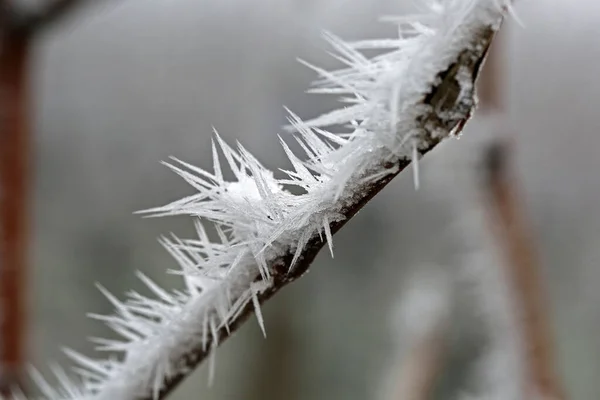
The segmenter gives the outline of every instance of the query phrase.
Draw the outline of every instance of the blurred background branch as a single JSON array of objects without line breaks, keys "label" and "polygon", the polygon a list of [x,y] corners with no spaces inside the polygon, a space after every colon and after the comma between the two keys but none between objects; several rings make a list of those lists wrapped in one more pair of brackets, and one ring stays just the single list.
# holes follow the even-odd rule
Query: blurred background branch
[{"label": "blurred background branch", "polygon": [[30,250],[29,218],[30,208],[32,148],[30,82],[30,61],[33,36],[49,25],[57,22],[83,0],[59,0],[47,1],[38,9],[24,9],[21,3],[13,0],[0,0],[0,318],[0,393],[7,394],[10,387],[24,386],[23,371],[26,360],[27,297],[26,288],[28,254]]},{"label": "blurred background branch", "polygon": [[[269,166],[281,166],[285,156],[272,136],[286,121],[281,103],[304,115],[312,115],[335,101],[300,94],[315,76],[294,61],[298,56],[331,66],[324,53],[320,32],[325,29],[349,38],[390,33],[376,22],[378,15],[414,12],[414,2],[402,0],[276,0],[237,0],[106,1],[82,2],[82,19],[76,6],[36,38],[30,67],[30,188],[28,261],[29,328],[24,333],[26,359],[43,369],[48,360],[66,361],[59,348],[66,344],[87,353],[95,351],[84,337],[106,335],[106,328],[83,317],[87,311],[109,312],[109,305],[89,284],[99,280],[116,294],[137,286],[133,270],[142,269],[164,285],[178,286],[163,270],[174,265],[153,238],[164,232],[191,232],[192,228],[182,219],[141,220],[130,212],[165,203],[189,192],[156,162],[171,154],[209,169],[211,151],[206,146],[213,124],[228,141],[239,139]],[[280,314],[294,327],[294,385],[287,393],[288,400],[344,398],[350,400],[368,399],[380,385],[379,365],[390,357],[391,346],[381,313],[397,295],[398,283],[407,280],[407,268],[427,260],[457,268],[466,246],[454,230],[445,246],[448,222],[465,215],[456,211],[464,198],[481,156],[480,138],[487,136],[478,112],[459,141],[444,143],[433,157],[422,160],[422,186],[416,194],[409,176],[400,177],[357,215],[352,226],[337,233],[335,259],[321,254],[318,268],[278,295],[285,299],[285,312],[276,311],[279,301],[264,306],[269,339],[264,341],[256,324],[248,324],[219,351],[214,385],[208,389],[205,367],[171,396],[175,398],[279,400],[278,387],[272,393],[260,380],[282,372],[270,348]],[[525,30],[511,23],[491,48],[502,47],[504,108],[515,130],[513,167],[528,211],[529,227],[537,239],[555,333],[555,364],[571,399],[597,399],[600,389],[597,373],[600,369],[599,312],[600,252],[598,247],[600,188],[597,111],[600,100],[600,80],[594,79],[600,46],[600,2],[589,0],[576,2],[543,0],[518,3],[517,10]],[[490,53],[480,83],[484,81],[494,55]],[[43,0],[21,2],[43,5]]]},{"label": "blurred background branch", "polygon": [[485,188],[489,202],[491,227],[496,236],[506,266],[512,294],[516,297],[516,308],[515,313],[519,322],[520,333],[523,343],[527,391],[524,398],[533,398],[566,400],[565,393],[555,368],[554,352],[550,321],[549,303],[547,297],[538,255],[524,217],[519,194],[509,168],[510,150],[506,142],[499,141],[490,146],[485,157]]},{"label": "blurred background branch", "polygon": [[21,376],[25,361],[25,350],[26,304],[25,283],[29,236],[28,229],[29,220],[30,168],[31,156],[29,122],[29,77],[28,73],[29,37],[11,32],[0,32],[0,316],[0,337],[1,389],[5,394],[8,386],[23,382]]},{"label": "blurred background branch", "polygon": [[401,400],[430,400],[436,391],[437,380],[444,367],[444,354],[447,344],[447,331],[443,330],[443,325],[433,326],[430,331],[423,334],[411,348],[399,372],[397,384],[397,393],[390,399]]}]

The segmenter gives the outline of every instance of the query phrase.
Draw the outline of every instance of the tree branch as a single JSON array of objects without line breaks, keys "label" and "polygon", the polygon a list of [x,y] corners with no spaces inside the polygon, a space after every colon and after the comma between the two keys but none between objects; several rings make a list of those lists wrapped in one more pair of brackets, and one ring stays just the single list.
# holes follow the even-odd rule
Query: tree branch
[{"label": "tree branch", "polygon": [[[423,129],[429,133],[426,147],[421,150],[422,155],[428,153],[445,137],[452,133],[459,133],[471,115],[475,103],[472,96],[458,97],[457,92],[464,83],[459,75],[468,70],[470,84],[474,87],[482,64],[495,33],[492,26],[484,26],[466,47],[446,69],[438,74],[439,81],[423,99],[421,104],[429,106],[417,119]],[[287,285],[293,282],[306,273],[318,253],[325,244],[319,234],[314,234],[309,241],[290,274],[289,268],[295,253],[291,248],[285,255],[273,260],[271,264],[273,283],[267,290],[258,296],[261,305]],[[394,163],[388,163],[383,166],[389,172],[381,178],[363,186],[354,199],[341,210],[345,219],[331,223],[331,233],[335,235],[347,222],[397,175],[410,165],[410,160],[401,159]],[[209,355],[211,346],[199,346],[181,358],[179,364],[185,367],[178,373],[165,380],[163,387],[160,391],[158,398],[163,399],[177,387],[188,374],[192,371]],[[218,342],[221,343],[232,335],[253,312],[253,303],[248,303],[233,323],[218,330]],[[141,399],[152,400],[153,396],[149,394]],[[259,282],[262,278],[257,274],[255,281]],[[369,171],[364,175],[369,175],[375,171]]]},{"label": "tree branch", "polygon": [[[235,176],[233,181],[224,180],[217,149],[214,145],[214,174],[185,164],[170,167],[198,190],[198,194],[149,211],[164,215],[184,214],[213,222],[220,233],[218,241],[212,242],[202,227],[198,225],[199,240],[161,241],[179,263],[188,290],[169,293],[148,279],[142,278],[156,296],[151,298],[132,293],[124,303],[105,291],[116,310],[115,315],[97,316],[121,336],[121,340],[98,340],[100,350],[112,353],[108,360],[94,360],[74,352],[67,352],[82,368],[83,383],[74,383],[62,373],[57,373],[63,387],[55,390],[36,375],[45,396],[55,400],[92,398],[96,400],[129,399],[163,399],[246,320],[263,303],[306,272],[326,241],[332,246],[331,236],[343,227],[365,204],[411,163],[416,165],[418,158],[430,152],[442,140],[461,131],[475,108],[475,85],[490,45],[508,7],[508,0],[504,0],[502,9],[497,0],[452,0],[444,7],[432,6],[431,16],[422,24],[418,17],[406,24],[404,17],[397,21],[400,29],[407,27],[408,34],[395,39],[346,43],[334,37],[329,38],[349,67],[331,73],[314,67],[326,80],[317,91],[342,95],[351,104],[309,121],[292,118],[299,139],[309,159],[303,162],[283,144],[295,171],[287,171],[288,179],[277,179],[243,148],[235,151],[218,138],[221,150]],[[45,17],[22,25],[34,31],[62,14],[77,2],[67,1]],[[338,135],[320,128],[337,124],[351,127],[351,133]],[[380,49],[385,54],[369,59],[360,49]],[[294,196],[285,185],[301,187],[306,193]]]},{"label": "tree branch", "polygon": [[22,391],[25,355],[26,299],[27,235],[27,216],[30,174],[30,153],[31,133],[29,127],[29,66],[32,36],[45,26],[56,21],[82,0],[61,0],[49,2],[46,8],[37,13],[29,15],[17,8],[14,1],[0,0],[0,192],[0,264],[0,331],[2,335],[2,343],[0,347],[1,374],[0,381],[0,395],[8,395],[12,388],[21,385]]},{"label": "tree branch", "polygon": [[490,204],[490,208],[493,231],[496,235],[505,261],[512,290],[516,297],[517,311],[525,353],[527,392],[528,398],[537,398],[557,400],[565,400],[566,398],[562,385],[555,370],[554,355],[547,299],[544,292],[540,263],[531,237],[518,203],[518,192],[510,175],[508,165],[509,150],[504,142],[497,142],[490,147],[485,158],[486,190]]}]

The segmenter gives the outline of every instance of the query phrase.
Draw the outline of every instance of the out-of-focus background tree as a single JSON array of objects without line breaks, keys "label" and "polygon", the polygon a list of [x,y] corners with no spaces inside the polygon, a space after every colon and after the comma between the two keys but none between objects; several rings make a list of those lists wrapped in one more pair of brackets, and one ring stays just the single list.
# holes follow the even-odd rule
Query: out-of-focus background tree
[{"label": "out-of-focus background tree", "polygon": [[[29,286],[30,322],[29,354],[36,365],[64,359],[59,346],[66,345],[91,353],[86,337],[106,334],[106,328],[85,318],[85,312],[107,313],[111,308],[92,284],[97,281],[115,293],[139,287],[133,271],[139,269],[168,286],[179,282],[163,272],[175,264],[154,239],[161,233],[193,234],[189,219],[142,219],[131,212],[169,202],[190,191],[185,184],[157,162],[172,155],[203,167],[210,167],[210,140],[213,125],[229,142],[238,139],[270,168],[284,167],[286,159],[276,137],[285,121],[284,105],[303,117],[312,116],[332,105],[332,100],[303,94],[315,75],[295,61],[297,56],[322,65],[335,65],[320,34],[324,28],[346,38],[382,35],[394,27],[378,24],[377,16],[414,9],[414,2],[406,0],[101,0],[86,3],[36,39],[32,61],[34,142]],[[389,327],[392,306],[408,272],[427,263],[454,267],[465,247],[452,238],[447,226],[455,220],[453,202],[462,189],[477,145],[468,139],[479,134],[475,125],[465,131],[465,138],[440,147],[422,162],[423,188],[415,193],[409,173],[400,176],[335,237],[335,259],[322,252],[308,275],[265,305],[267,341],[252,320],[219,350],[215,383],[208,389],[205,366],[178,390],[173,399],[363,399],[377,396],[393,341]],[[600,59],[600,2],[540,0],[515,5],[524,28],[510,20],[503,35],[507,114],[516,140],[517,171],[541,253],[551,301],[560,372],[572,400],[600,399],[600,337],[600,290],[600,183],[599,130],[600,83],[596,67]]]}]

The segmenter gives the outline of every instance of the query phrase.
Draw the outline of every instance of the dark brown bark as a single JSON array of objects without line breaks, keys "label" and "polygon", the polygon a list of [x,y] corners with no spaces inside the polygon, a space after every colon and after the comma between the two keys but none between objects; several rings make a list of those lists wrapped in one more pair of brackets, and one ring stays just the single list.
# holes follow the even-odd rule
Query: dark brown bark
[{"label": "dark brown bark", "polygon": [[25,283],[27,256],[27,237],[29,194],[29,173],[30,139],[28,125],[28,37],[17,33],[3,32],[0,50],[0,303],[2,319],[0,319],[0,358],[3,365],[4,375],[0,383],[2,390],[6,390],[7,386],[21,381],[21,374],[25,359],[25,332],[26,322]]},{"label": "dark brown bark", "polygon": [[[422,103],[432,106],[417,119],[424,131],[428,132],[427,147],[420,152],[424,155],[434,149],[441,140],[440,136],[430,134],[434,132],[459,133],[471,116],[474,106],[474,95],[458,97],[460,86],[458,75],[465,68],[471,73],[472,85],[476,83],[483,60],[494,37],[495,31],[490,26],[475,36],[470,46],[459,54],[454,62],[449,65],[447,69],[438,74],[439,83],[422,99]],[[274,284],[258,297],[261,305],[287,285],[295,281],[307,272],[315,257],[325,244],[319,235],[315,234],[309,241],[293,270],[288,271],[295,252],[290,250],[287,254],[274,260],[270,264]],[[411,163],[407,160],[403,159],[382,166],[390,172],[377,181],[365,185],[355,198],[340,211],[346,218],[331,224],[331,231],[334,235],[361,209],[395,177]],[[164,399],[210,354],[210,343],[204,351],[201,345],[181,358],[178,365],[187,367],[174,375],[165,379],[163,387],[159,393],[158,399]],[[253,307],[250,302],[233,322],[227,328],[223,327],[218,332],[218,343],[222,343],[236,332],[240,325],[253,314]],[[138,400],[154,400],[150,393],[145,396],[140,396]],[[261,279],[257,274],[256,281]]]}]

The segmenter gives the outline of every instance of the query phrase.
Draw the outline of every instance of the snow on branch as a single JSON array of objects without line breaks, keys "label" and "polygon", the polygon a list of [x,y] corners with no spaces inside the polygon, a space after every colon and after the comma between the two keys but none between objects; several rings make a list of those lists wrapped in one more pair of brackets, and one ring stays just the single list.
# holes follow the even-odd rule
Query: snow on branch
[{"label": "snow on branch", "polygon": [[[432,149],[443,139],[459,133],[475,108],[475,82],[493,37],[510,6],[509,0],[448,0],[441,2],[429,0],[426,14],[409,17],[395,17],[386,19],[398,26],[399,38],[347,42],[330,35],[326,37],[347,67],[336,71],[327,71],[312,66],[321,77],[313,92],[340,94],[343,107],[306,122],[290,113],[291,130],[305,153],[298,157],[281,141],[291,163],[284,179],[278,179],[240,145],[233,149],[217,135],[213,144],[214,169],[211,173],[175,159],[167,165],[198,191],[195,195],[146,212],[152,215],[190,215],[196,222],[198,238],[162,237],[161,242],[177,261],[187,290],[168,292],[140,273],[141,278],[155,294],[151,299],[134,292],[123,302],[102,289],[117,311],[111,316],[93,316],[103,321],[120,336],[121,340],[96,339],[99,349],[111,355],[104,360],[93,360],[70,350],[66,353],[75,361],[80,379],[72,380],[60,369],[55,370],[62,386],[53,389],[37,372],[34,377],[46,398],[71,400],[163,399],[254,312],[264,332],[260,305],[288,284],[302,276],[325,243],[333,251],[332,236],[393,178],[413,162],[415,169],[417,160]],[[203,226],[207,222],[213,224],[220,239],[212,242]],[[381,50],[379,55],[369,59],[363,52],[367,48]],[[333,133],[324,128],[334,125],[345,127],[345,133]],[[234,181],[226,180],[223,173],[225,166],[233,172]],[[287,188],[299,187],[303,194],[292,194]]]}]

